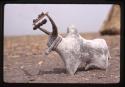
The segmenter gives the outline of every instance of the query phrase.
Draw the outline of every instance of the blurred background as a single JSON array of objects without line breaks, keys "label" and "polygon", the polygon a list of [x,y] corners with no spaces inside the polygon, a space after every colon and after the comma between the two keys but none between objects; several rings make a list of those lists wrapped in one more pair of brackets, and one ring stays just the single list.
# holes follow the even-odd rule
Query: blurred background
[{"label": "blurred background", "polygon": [[[53,19],[57,25],[59,29],[59,32],[64,33],[66,33],[67,29],[67,28],[70,24],[74,24],[80,33],[81,32],[98,32],[102,27],[104,22],[107,18],[110,11],[113,5],[111,4],[5,4],[4,9],[4,35],[6,36],[10,36],[27,35],[37,35],[42,34],[44,33],[38,30],[34,31],[33,32],[33,27],[32,22],[33,24],[33,19],[37,18],[38,14],[39,14],[42,12],[49,12],[49,14]],[[51,31],[51,25],[48,21],[47,23],[49,23],[44,26],[47,30]]]}]

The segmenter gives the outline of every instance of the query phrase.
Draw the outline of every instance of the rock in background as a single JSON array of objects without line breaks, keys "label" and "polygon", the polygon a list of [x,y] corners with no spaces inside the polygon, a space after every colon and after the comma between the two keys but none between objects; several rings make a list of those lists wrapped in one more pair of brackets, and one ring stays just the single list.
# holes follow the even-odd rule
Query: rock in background
[{"label": "rock in background", "polygon": [[107,18],[104,22],[102,26],[100,31],[101,35],[113,35],[120,34],[120,5],[113,5],[109,13]]}]

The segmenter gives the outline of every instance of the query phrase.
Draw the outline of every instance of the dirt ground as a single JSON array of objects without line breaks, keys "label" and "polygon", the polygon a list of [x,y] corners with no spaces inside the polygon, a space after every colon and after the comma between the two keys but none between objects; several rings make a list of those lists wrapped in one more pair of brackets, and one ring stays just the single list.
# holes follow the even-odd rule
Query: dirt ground
[{"label": "dirt ground", "polygon": [[110,65],[107,71],[103,70],[94,69],[85,71],[84,69],[85,68],[81,66],[77,71],[75,75],[73,76],[67,74],[63,63],[59,55],[55,52],[50,53],[48,56],[44,56],[44,52],[47,47],[46,44],[47,40],[47,36],[46,35],[34,36],[24,36],[8,37],[4,37],[4,82],[11,83],[118,83],[120,80],[120,35],[116,35],[108,36],[109,35],[104,36],[100,36],[99,33],[83,33],[81,34],[84,38],[89,39],[100,38],[104,38],[106,41],[109,47],[111,57],[112,57],[109,61]]}]

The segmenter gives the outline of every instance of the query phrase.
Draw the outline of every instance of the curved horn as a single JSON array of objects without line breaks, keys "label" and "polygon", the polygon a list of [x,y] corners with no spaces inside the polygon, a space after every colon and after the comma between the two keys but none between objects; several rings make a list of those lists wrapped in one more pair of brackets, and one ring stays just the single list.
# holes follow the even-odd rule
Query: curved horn
[{"label": "curved horn", "polygon": [[57,36],[58,34],[58,32],[57,27],[55,23],[52,19],[48,14],[46,14],[50,21],[52,25],[52,28],[53,30],[51,34],[53,35],[51,36]]},{"label": "curved horn", "polygon": [[45,33],[49,35],[52,34],[50,32],[45,29],[39,27],[43,25],[48,21],[45,19],[44,20],[36,25],[34,23],[35,27],[34,25],[33,30],[36,30],[38,28]]},{"label": "curved horn", "polygon": [[49,32],[45,29],[39,27],[40,30],[49,35],[52,33],[50,32]]},{"label": "curved horn", "polygon": [[47,21],[45,18],[44,20],[37,24],[32,24],[34,25],[33,30],[35,30],[46,23]]}]

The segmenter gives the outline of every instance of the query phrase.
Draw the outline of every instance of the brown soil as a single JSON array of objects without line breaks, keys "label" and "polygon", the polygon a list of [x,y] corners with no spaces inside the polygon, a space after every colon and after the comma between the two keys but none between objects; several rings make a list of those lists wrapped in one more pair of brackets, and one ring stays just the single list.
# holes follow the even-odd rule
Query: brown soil
[{"label": "brown soil", "polygon": [[100,36],[99,33],[83,33],[81,34],[84,38],[89,39],[100,38],[104,38],[106,41],[109,47],[110,53],[112,58],[109,61],[110,65],[107,71],[95,69],[86,71],[85,72],[84,67],[79,68],[74,76],[69,75],[66,73],[64,65],[59,55],[55,52],[50,53],[48,56],[44,56],[44,51],[47,47],[46,44],[47,40],[47,36],[43,35],[44,36],[26,36],[8,37],[4,37],[4,82],[15,83],[118,83],[120,80],[120,37],[119,35],[109,36]]}]

